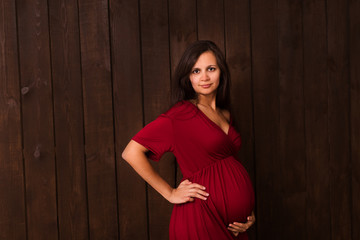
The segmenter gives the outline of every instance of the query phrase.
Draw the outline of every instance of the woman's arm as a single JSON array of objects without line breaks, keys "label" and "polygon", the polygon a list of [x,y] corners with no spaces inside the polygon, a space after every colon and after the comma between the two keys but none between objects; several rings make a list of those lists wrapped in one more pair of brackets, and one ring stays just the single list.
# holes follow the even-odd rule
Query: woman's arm
[{"label": "woman's arm", "polygon": [[209,195],[208,193],[204,191],[205,187],[187,180],[184,181],[175,189],[170,186],[154,169],[150,163],[146,155],[147,149],[143,146],[135,141],[131,140],[124,150],[122,154],[123,159],[127,161],[140,176],[150,185],[166,199],[170,202],[176,204],[192,201],[196,198],[206,200]]}]

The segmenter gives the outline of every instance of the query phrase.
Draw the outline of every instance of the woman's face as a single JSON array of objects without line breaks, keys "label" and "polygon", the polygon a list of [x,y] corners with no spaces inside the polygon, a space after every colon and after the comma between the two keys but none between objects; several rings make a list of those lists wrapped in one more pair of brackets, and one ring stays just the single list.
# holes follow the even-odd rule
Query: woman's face
[{"label": "woman's face", "polygon": [[190,75],[190,80],[193,88],[195,92],[199,95],[207,95],[216,94],[216,91],[219,85],[220,79],[220,70],[217,64],[216,57],[210,50],[201,54],[192,69]]}]

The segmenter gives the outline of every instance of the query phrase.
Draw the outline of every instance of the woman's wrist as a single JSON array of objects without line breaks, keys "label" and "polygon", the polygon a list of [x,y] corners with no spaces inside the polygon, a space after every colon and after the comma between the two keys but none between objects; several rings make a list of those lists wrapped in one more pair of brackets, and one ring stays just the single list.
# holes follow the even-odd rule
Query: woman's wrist
[{"label": "woman's wrist", "polygon": [[173,203],[172,199],[173,193],[175,190],[175,188],[170,187],[169,191],[167,191],[167,192],[164,196],[164,197],[168,202]]}]

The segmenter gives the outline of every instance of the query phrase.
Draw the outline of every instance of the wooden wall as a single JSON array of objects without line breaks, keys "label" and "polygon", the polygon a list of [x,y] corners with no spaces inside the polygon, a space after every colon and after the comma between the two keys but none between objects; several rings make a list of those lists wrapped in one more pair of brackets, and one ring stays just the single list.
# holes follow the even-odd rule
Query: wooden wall
[{"label": "wooden wall", "polygon": [[[233,76],[232,95],[234,106],[233,114],[243,139],[243,146],[240,155],[252,178],[256,192],[256,208],[257,222],[250,232],[251,239],[360,239],[360,16],[360,0],[140,0],[136,1],[124,0],[0,0],[0,239],[148,239],[159,240],[168,238],[168,224],[172,206],[151,188],[147,186],[121,158],[122,150],[133,135],[167,108],[172,73],[181,54],[187,45],[197,39],[213,39],[225,53]],[[155,167],[165,179],[175,186],[180,177],[173,155],[168,154]]]}]

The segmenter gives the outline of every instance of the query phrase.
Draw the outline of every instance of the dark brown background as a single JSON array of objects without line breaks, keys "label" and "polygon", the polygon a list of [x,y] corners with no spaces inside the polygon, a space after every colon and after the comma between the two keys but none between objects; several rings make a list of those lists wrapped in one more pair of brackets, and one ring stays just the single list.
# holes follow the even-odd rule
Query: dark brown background
[{"label": "dark brown background", "polygon": [[[360,239],[360,0],[134,0],[0,0],[0,239],[148,239],[159,240],[168,238],[168,224],[172,206],[145,184],[121,158],[123,148],[135,133],[166,109],[173,70],[184,48],[196,39],[211,39],[223,49],[230,66],[233,80],[232,97],[234,104],[234,117],[243,138],[243,145],[240,157],[251,175],[256,192],[256,224],[250,232],[251,239]],[[167,154],[155,167],[166,180],[175,185],[181,176],[172,156]]]}]

